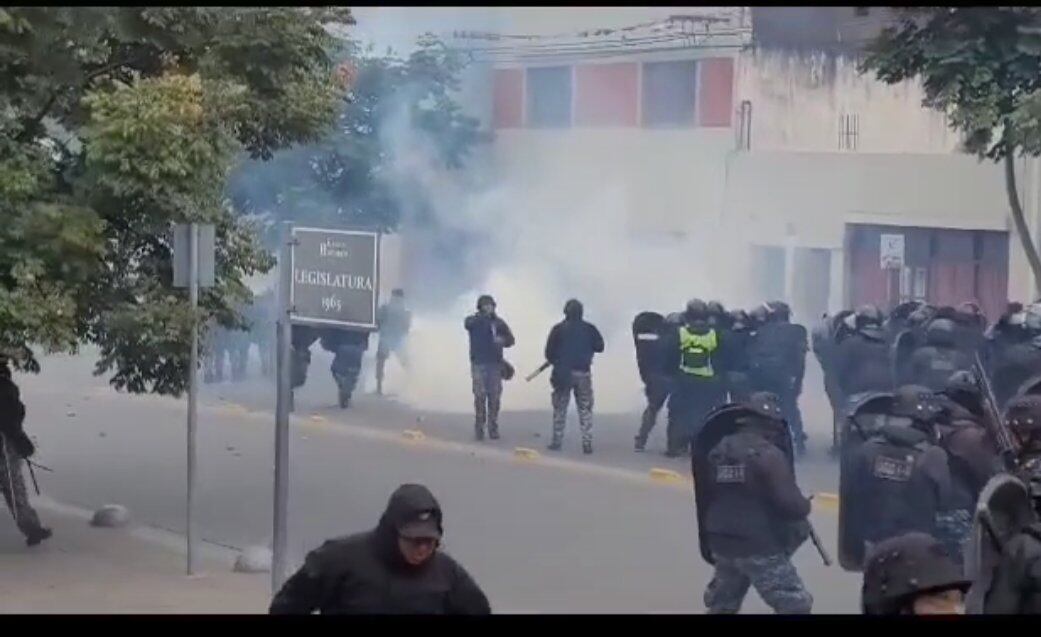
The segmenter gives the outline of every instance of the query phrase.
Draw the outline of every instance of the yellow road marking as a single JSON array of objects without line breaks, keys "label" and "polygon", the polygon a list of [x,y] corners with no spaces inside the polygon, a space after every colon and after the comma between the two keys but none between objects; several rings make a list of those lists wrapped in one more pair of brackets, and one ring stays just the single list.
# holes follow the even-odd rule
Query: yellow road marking
[{"label": "yellow road marking", "polygon": [[516,447],[514,450],[514,455],[519,458],[526,460],[536,460],[540,457],[540,453],[533,449],[522,447]]},{"label": "yellow road marking", "polygon": [[422,431],[414,429],[410,429],[402,431],[402,435],[405,439],[413,441],[420,441],[425,439],[426,437]]},{"label": "yellow road marking", "polygon": [[673,470],[655,467],[655,468],[650,469],[649,474],[653,480],[661,482],[671,482],[673,483],[684,482],[683,476],[679,473]]}]

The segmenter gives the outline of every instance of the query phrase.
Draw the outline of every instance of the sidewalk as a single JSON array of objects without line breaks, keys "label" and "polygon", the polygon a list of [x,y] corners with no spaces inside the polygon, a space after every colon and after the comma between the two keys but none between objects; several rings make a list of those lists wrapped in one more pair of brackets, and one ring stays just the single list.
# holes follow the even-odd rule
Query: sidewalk
[{"label": "sidewalk", "polygon": [[199,575],[188,578],[183,550],[176,550],[178,536],[153,529],[132,526],[122,529],[100,529],[89,526],[88,513],[46,501],[34,502],[45,524],[54,529],[54,537],[35,548],[27,548],[4,506],[0,517],[0,613],[34,613],[55,614],[78,613],[161,613],[184,614],[222,613],[265,613],[270,599],[270,574],[240,574],[231,572],[234,554],[231,550],[208,546],[199,560]]}]

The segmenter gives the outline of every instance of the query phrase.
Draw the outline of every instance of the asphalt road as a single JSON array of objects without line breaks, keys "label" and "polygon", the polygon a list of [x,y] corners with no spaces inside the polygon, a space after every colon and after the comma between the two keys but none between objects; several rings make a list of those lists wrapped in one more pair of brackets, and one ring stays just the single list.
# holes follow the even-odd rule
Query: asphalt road
[{"label": "asphalt road", "polygon": [[[549,414],[505,411],[502,421],[504,440],[474,444],[469,415],[421,413],[390,400],[361,395],[351,410],[338,410],[326,360],[316,352],[310,383],[298,394],[291,439],[290,536],[294,561],[326,538],[374,526],[392,489],[406,481],[428,484],[443,505],[446,523],[446,549],[460,560],[487,592],[496,610],[504,612],[703,612],[702,593],[712,573],[698,553],[690,482],[658,481],[648,475],[652,467],[669,468],[690,479],[686,461],[668,461],[658,453],[634,454],[631,447],[636,415],[605,415],[597,420],[595,455],[584,458],[577,448],[577,432],[569,431],[568,446],[560,456],[543,451]],[[113,502],[129,506],[137,521],[183,533],[185,506],[185,400],[119,395],[90,374],[89,358],[56,357],[45,360],[42,375],[18,378],[28,410],[27,429],[38,439],[39,461],[56,471],[38,475],[45,494],[59,501],[90,508]],[[243,383],[208,386],[203,393],[199,435],[199,526],[204,539],[237,547],[270,540],[273,466],[273,386],[259,379]],[[814,612],[857,612],[860,580],[858,576],[824,566],[809,542],[796,554],[796,565],[816,599]],[[812,456],[798,467],[804,491],[835,491],[835,467],[825,455],[827,428],[815,427]],[[812,520],[834,555],[836,521],[834,510],[816,507]],[[769,609],[751,592],[744,612],[765,612]],[[518,445],[542,451],[541,457],[526,460],[514,454]],[[401,431],[418,428],[427,435],[423,440],[406,440]]]}]

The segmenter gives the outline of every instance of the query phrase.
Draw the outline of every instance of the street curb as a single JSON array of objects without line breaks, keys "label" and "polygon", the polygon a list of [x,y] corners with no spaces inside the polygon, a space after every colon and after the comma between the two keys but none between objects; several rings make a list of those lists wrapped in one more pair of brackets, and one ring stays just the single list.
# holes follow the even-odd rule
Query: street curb
[{"label": "street curb", "polygon": [[[185,536],[173,531],[149,525],[132,523],[117,529],[103,529],[96,527],[88,527],[100,533],[124,533],[139,541],[156,546],[186,557],[187,551]],[[40,509],[59,515],[79,519],[88,525],[94,514],[92,510],[54,500],[46,496],[38,496],[32,499],[33,505]],[[210,541],[201,538],[198,548],[200,555],[205,559],[220,562],[230,568],[234,563],[238,555],[244,549]]]}]

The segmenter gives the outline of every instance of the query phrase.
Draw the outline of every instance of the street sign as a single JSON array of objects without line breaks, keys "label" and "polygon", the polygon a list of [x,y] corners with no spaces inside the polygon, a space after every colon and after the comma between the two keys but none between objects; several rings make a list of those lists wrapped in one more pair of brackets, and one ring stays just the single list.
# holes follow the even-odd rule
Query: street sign
[{"label": "street sign", "polygon": [[293,323],[309,323],[375,331],[379,284],[379,233],[366,231],[294,228],[291,259],[292,279],[290,290],[291,319]]},{"label": "street sign", "polygon": [[903,269],[905,260],[905,237],[901,234],[882,234],[880,238],[880,267],[883,269]]},{"label": "street sign", "polygon": [[[213,287],[215,283],[215,229],[213,224],[195,224],[198,229],[198,286],[203,287]],[[190,268],[189,253],[190,231],[191,224],[176,224],[174,230],[173,267],[173,287],[188,288],[190,279],[189,272]]]}]

